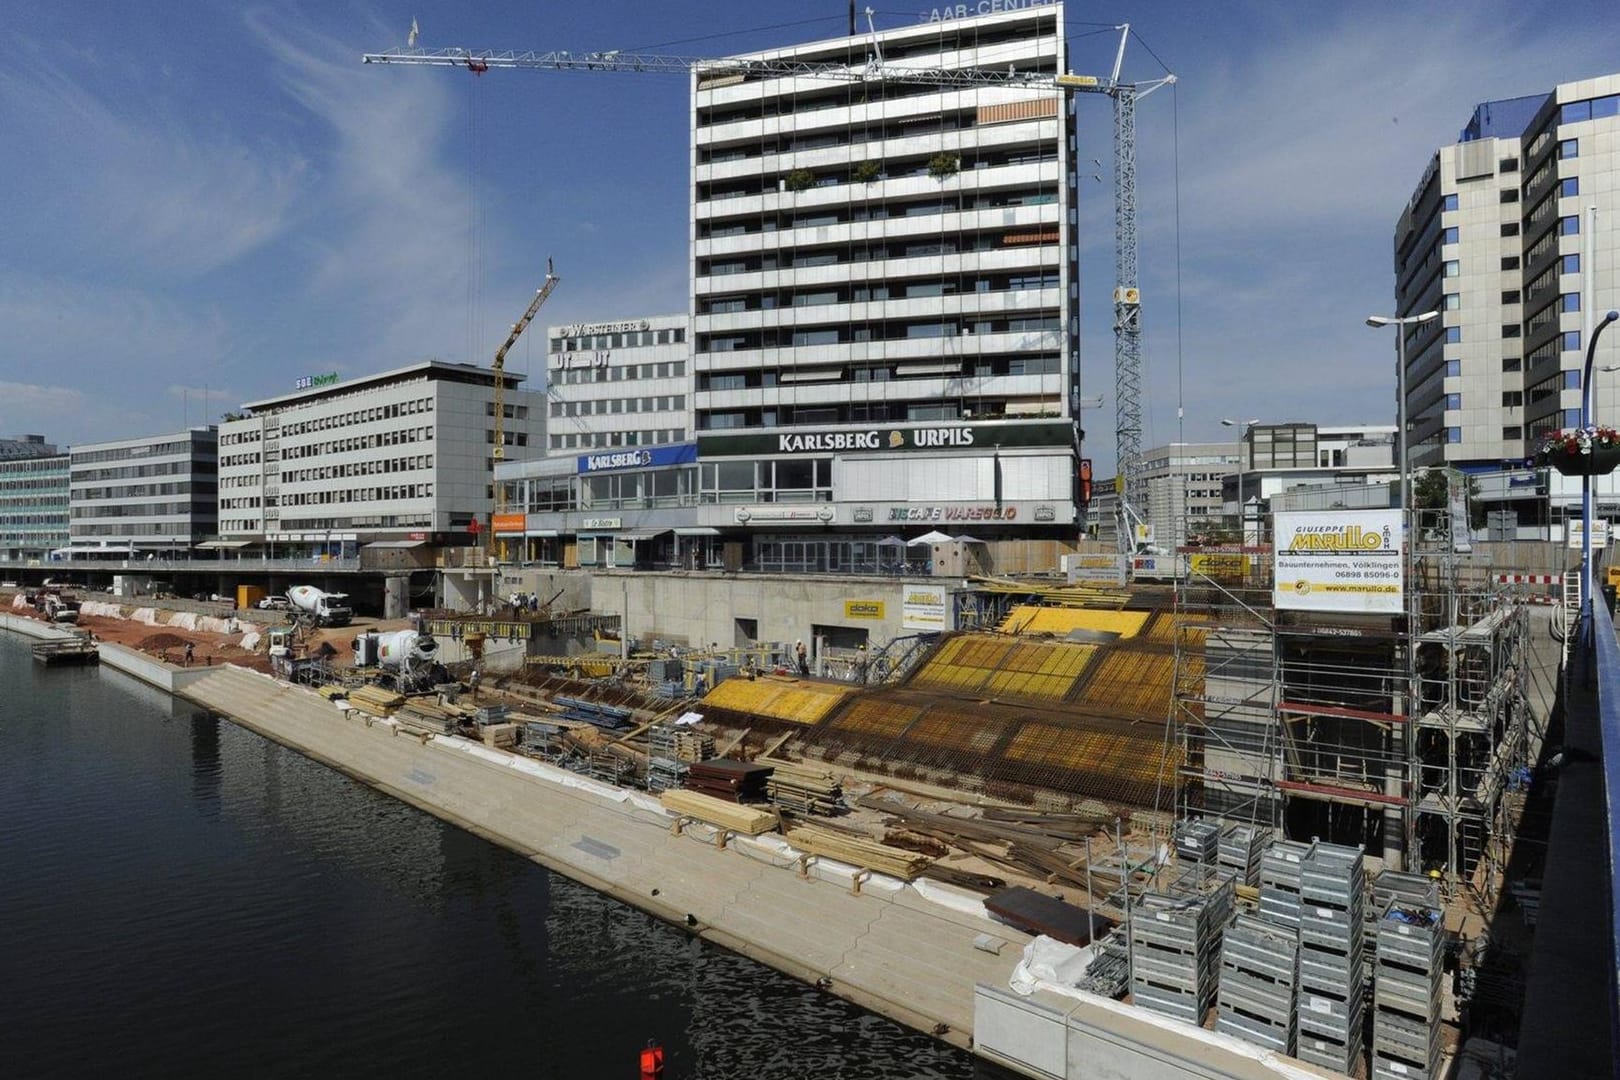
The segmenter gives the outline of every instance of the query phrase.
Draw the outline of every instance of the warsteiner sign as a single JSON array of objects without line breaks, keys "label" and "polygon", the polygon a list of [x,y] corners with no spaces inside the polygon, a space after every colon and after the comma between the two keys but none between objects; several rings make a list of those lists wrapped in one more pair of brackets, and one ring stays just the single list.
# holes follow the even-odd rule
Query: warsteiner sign
[{"label": "warsteiner sign", "polygon": [[1275,565],[1274,604],[1278,609],[1339,612],[1399,614],[1403,609],[1404,578],[1401,515],[1398,510],[1279,513],[1275,515]]}]

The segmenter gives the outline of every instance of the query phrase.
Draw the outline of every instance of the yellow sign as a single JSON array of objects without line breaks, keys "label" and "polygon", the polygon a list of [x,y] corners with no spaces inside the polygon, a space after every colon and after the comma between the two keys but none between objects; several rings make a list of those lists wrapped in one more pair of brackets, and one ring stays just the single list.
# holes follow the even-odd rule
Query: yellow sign
[{"label": "yellow sign", "polygon": [[1620,566],[1610,566],[1607,570],[1607,584],[1611,586],[1620,586]]},{"label": "yellow sign", "polygon": [[844,605],[844,618],[854,620],[881,620],[885,618],[885,605],[883,601],[869,600],[845,600]]},{"label": "yellow sign", "polygon": [[1190,555],[1190,569],[1192,573],[1204,576],[1214,580],[1228,580],[1247,578],[1251,568],[1251,559],[1247,555],[1228,553],[1202,553]]},{"label": "yellow sign", "polygon": [[1055,76],[1055,83],[1060,86],[1083,88],[1097,87],[1100,81],[1097,77],[1071,74],[1066,73]]}]

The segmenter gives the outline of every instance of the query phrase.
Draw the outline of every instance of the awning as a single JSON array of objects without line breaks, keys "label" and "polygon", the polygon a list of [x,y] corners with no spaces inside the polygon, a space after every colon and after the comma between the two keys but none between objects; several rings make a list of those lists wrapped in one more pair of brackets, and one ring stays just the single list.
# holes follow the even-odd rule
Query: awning
[{"label": "awning", "polygon": [[669,533],[670,529],[638,529],[624,530],[610,535],[615,539],[630,540],[636,541],[650,539]]},{"label": "awning", "polygon": [[697,537],[716,536],[720,535],[720,530],[710,527],[677,527],[673,531],[678,537]]},{"label": "awning", "polygon": [[388,541],[372,542],[365,545],[366,549],[410,549],[423,546],[426,542],[422,540],[407,540],[405,541]]},{"label": "awning", "polygon": [[559,534],[558,530],[554,529],[536,529],[532,530],[526,530],[523,535],[532,538],[556,538]]},{"label": "awning", "polygon": [[249,546],[250,541],[232,541],[214,540],[200,543],[194,546],[198,549],[240,549]]}]

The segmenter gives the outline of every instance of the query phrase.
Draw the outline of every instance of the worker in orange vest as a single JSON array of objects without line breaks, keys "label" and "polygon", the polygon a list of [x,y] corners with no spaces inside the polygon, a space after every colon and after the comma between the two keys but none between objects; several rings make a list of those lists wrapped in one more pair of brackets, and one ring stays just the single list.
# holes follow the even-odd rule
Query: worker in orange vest
[{"label": "worker in orange vest", "polygon": [[640,1074],[641,1080],[661,1080],[664,1068],[664,1051],[655,1040],[649,1039],[646,1047],[640,1053]]}]

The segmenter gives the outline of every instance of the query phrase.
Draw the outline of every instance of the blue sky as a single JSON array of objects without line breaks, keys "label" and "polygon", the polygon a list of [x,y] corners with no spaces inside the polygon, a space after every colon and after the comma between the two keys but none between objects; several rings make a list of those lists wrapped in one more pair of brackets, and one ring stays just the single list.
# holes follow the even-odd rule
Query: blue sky
[{"label": "blue sky", "polygon": [[[678,77],[365,67],[359,54],[402,43],[414,15],[425,45],[584,50],[623,48],[717,55],[842,34],[847,6],[837,0],[349,3],[247,5],[159,0],[141,5],[0,2],[11,45],[0,86],[0,436],[39,431],[60,445],[152,433],[210,421],[241,403],[286,392],[303,373],[362,374],[432,357],[485,364],[538,285],[550,254],[564,279],[538,321],[551,324],[685,310],[687,264],[687,83]],[[1614,70],[1610,7],[1600,3],[1077,3],[1066,6],[1074,71],[1106,73],[1115,42],[1096,25],[1130,20],[1141,37],[1128,54],[1127,78],[1157,78],[1168,64],[1181,81],[1139,104],[1139,222],[1148,388],[1144,442],[1225,437],[1219,417],[1393,423],[1393,337],[1364,328],[1363,316],[1392,308],[1391,229],[1435,147],[1453,140],[1478,101],[1546,91],[1556,83]],[[1109,399],[1086,423],[1092,457],[1112,462],[1112,210],[1107,168],[1083,189],[1084,392]],[[1081,101],[1083,157],[1110,161],[1110,112],[1103,97]],[[543,378],[543,335],[515,347],[508,365]],[[879,9],[880,27],[915,22],[925,4]]]}]

